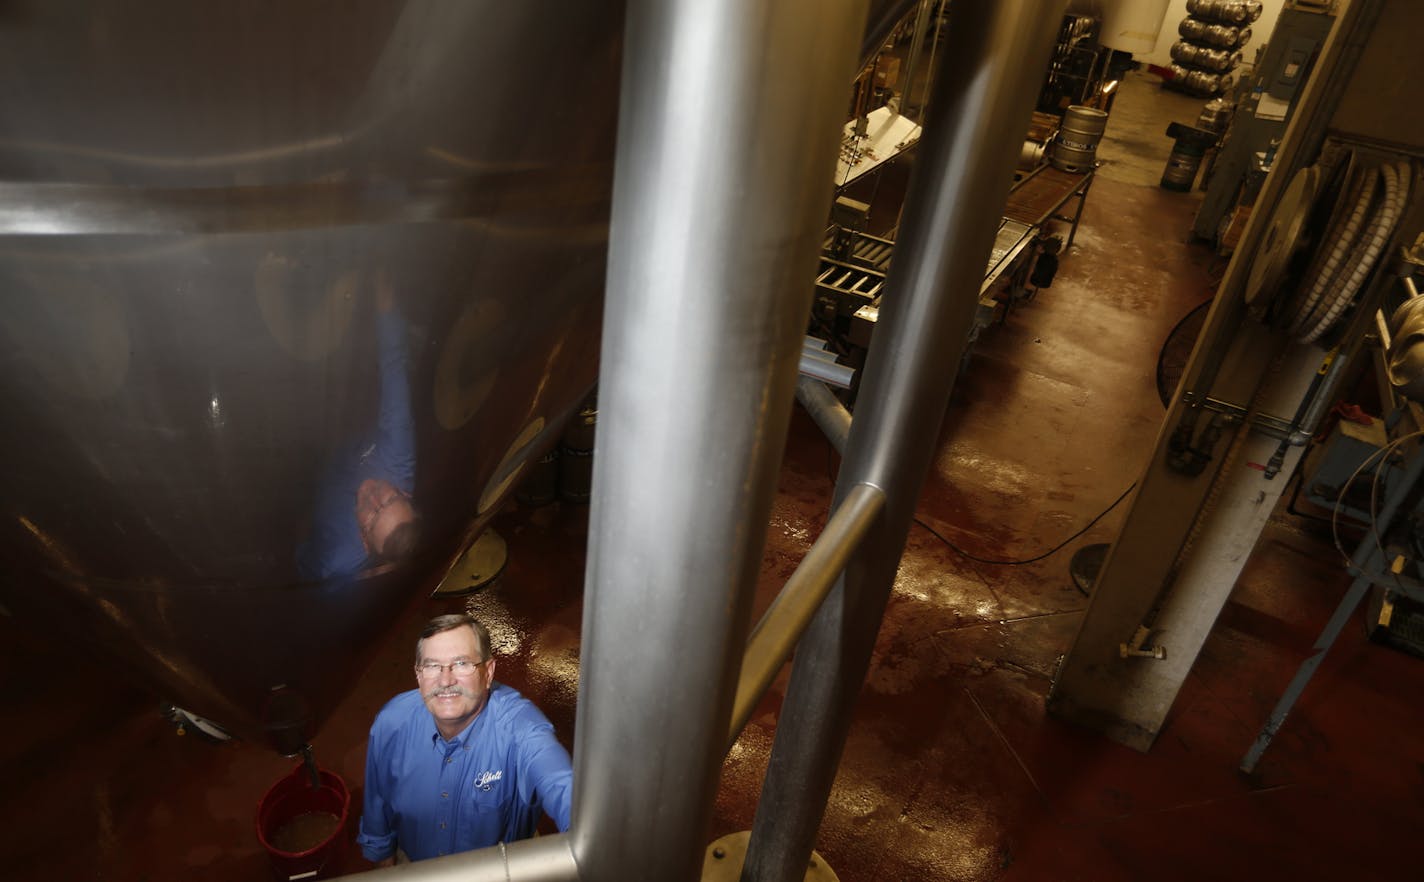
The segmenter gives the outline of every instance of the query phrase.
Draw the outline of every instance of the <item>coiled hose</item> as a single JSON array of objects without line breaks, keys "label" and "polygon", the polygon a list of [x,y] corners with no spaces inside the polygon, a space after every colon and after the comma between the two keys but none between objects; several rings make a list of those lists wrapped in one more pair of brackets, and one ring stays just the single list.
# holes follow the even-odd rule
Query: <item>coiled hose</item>
[{"label": "coiled hose", "polygon": [[1411,169],[1408,162],[1382,165],[1385,187],[1385,197],[1368,234],[1352,252],[1351,270],[1321,318],[1300,338],[1302,342],[1313,343],[1334,326],[1350,304],[1379,259],[1392,236],[1400,218],[1409,193]]},{"label": "coiled hose", "polygon": [[[1391,239],[1409,197],[1413,166],[1406,160],[1365,170],[1351,189],[1354,204],[1338,235],[1327,245],[1329,249],[1324,259],[1315,263],[1315,272],[1309,277],[1307,293],[1288,325],[1288,332],[1301,343],[1314,343],[1335,326],[1352,302]],[[1383,194],[1378,193],[1383,182]]]}]

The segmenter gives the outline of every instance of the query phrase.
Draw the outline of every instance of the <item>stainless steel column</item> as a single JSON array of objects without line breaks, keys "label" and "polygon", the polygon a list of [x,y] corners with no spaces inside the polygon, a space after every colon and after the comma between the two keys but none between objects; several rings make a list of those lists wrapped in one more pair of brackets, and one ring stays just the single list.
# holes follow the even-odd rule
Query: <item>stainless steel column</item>
[{"label": "stainless steel column", "polygon": [[575,755],[574,854],[584,881],[696,879],[700,870],[769,510],[784,441],[822,231],[829,208],[839,133],[865,13],[863,2],[646,1],[630,3],[627,19],[606,299]]},{"label": "stainless steel column", "polygon": [[931,10],[935,0],[920,0],[919,7],[914,25],[912,40],[904,76],[904,82],[900,95],[900,112],[918,120],[923,120],[923,114],[917,110],[911,115],[913,104],[911,91],[921,56],[925,33],[928,28]]},{"label": "stainless steel column", "polygon": [[751,882],[787,882],[803,878],[847,734],[853,702],[863,681],[882,615],[976,309],[978,292],[1034,101],[1061,19],[1064,3],[1023,0],[957,0],[949,6],[949,19],[903,228],[862,384],[838,486],[836,504],[857,484],[869,483],[886,491],[887,506],[798,647],[743,874]]}]

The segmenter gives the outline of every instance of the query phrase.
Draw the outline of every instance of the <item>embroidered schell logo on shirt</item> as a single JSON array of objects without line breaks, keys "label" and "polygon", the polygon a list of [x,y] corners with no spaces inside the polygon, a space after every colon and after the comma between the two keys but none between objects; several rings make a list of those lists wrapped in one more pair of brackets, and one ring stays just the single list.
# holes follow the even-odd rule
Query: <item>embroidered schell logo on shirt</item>
[{"label": "embroidered schell logo on shirt", "polygon": [[474,785],[478,788],[484,791],[488,791],[492,789],[492,784],[502,779],[502,769],[495,771],[486,771],[481,773],[474,781]]}]

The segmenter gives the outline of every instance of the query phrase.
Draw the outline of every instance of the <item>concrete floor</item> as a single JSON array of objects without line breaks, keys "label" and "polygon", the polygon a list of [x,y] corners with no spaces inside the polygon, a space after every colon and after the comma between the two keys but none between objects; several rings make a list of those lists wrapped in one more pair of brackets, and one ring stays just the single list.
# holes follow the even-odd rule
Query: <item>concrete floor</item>
[{"label": "concrete floor", "polygon": [[[1121,521],[1116,510],[1057,554],[1018,566],[979,561],[1031,559],[1081,528],[1136,480],[1163,417],[1153,378],[1158,349],[1176,320],[1209,295],[1219,260],[1186,239],[1198,197],[1156,187],[1170,144],[1161,134],[1170,118],[1190,122],[1198,105],[1134,76],[1117,100],[1079,236],[1053,285],[982,336],[956,390],[817,846],[842,880],[1315,880],[1420,878],[1408,843],[1424,821],[1424,663],[1366,641],[1359,626],[1348,628],[1253,777],[1239,776],[1236,764],[1347,583],[1328,540],[1283,511],[1273,519],[1152,752],[1140,754],[1044,715],[1044,699],[1056,660],[1071,640],[1086,601],[1069,577],[1069,555],[1085,544],[1110,540]],[[253,827],[256,802],[293,763],[252,744],[216,745],[180,736],[155,711],[158,700],[112,678],[58,623],[43,635],[0,616],[0,781],[0,876],[12,880],[264,880],[271,872]],[[587,508],[558,504],[500,516],[512,559],[500,582],[471,598],[494,630],[502,678],[535,699],[572,744]],[[764,608],[823,525],[837,459],[807,418],[796,413],[767,538],[756,611]],[[367,726],[381,703],[410,684],[409,652],[420,621],[465,606],[465,597],[415,602],[315,741],[317,757],[360,792]],[[749,827],[785,683],[783,673],[725,764],[710,838]],[[347,871],[365,868],[353,846],[345,856]]]},{"label": "concrete floor", "polygon": [[1158,186],[1173,142],[1164,134],[1171,121],[1194,125],[1207,100],[1161,87],[1161,79],[1144,70],[1128,71],[1120,83],[1098,151],[1100,166],[1098,178],[1144,186]]}]

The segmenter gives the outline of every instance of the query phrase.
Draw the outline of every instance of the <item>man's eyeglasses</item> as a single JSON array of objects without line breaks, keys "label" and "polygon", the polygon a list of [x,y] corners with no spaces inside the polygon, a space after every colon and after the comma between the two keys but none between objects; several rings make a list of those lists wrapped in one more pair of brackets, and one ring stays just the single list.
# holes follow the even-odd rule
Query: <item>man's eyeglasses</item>
[{"label": "man's eyeglasses", "polygon": [[434,662],[426,662],[416,665],[416,671],[421,677],[431,678],[438,677],[447,667],[457,677],[466,677],[472,675],[476,669],[487,663],[489,659],[478,662],[471,661],[467,659],[461,659],[448,664],[442,664]]}]

